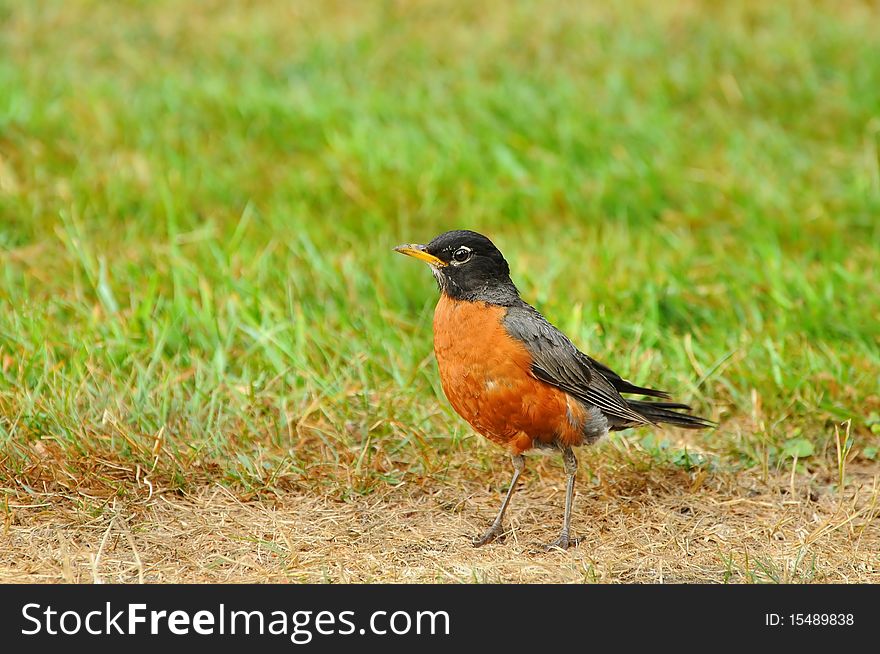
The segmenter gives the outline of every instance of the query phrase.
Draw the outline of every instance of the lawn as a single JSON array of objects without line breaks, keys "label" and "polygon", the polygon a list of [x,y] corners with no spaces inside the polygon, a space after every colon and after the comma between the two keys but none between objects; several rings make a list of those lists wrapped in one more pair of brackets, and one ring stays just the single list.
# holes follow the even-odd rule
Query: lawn
[{"label": "lawn", "polygon": [[[880,14],[862,2],[568,2],[292,2],[0,0],[0,580],[625,581],[880,581]],[[427,270],[390,249],[454,227],[487,233],[506,254],[521,293],[586,351],[635,382],[667,389],[721,425],[705,433],[645,429],[618,434],[582,454],[573,526],[583,542],[569,553],[532,551],[561,524],[564,477],[557,458],[532,458],[510,512],[507,541],[473,551],[468,539],[488,526],[510,475],[507,455],[472,432],[443,398],[431,349],[431,316],[437,290]]]}]

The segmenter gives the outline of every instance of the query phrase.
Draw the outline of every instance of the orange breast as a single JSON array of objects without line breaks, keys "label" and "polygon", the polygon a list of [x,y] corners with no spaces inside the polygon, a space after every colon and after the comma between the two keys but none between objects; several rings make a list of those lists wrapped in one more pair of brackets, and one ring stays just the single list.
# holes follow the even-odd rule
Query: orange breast
[{"label": "orange breast", "polygon": [[586,411],[580,403],[566,393],[535,378],[531,373],[531,356],[523,344],[506,333],[501,321],[505,314],[505,308],[478,302],[455,301],[442,294],[434,314],[434,348],[444,392],[455,410],[479,433],[518,454],[539,443],[577,445],[584,439],[581,426],[586,418]]}]

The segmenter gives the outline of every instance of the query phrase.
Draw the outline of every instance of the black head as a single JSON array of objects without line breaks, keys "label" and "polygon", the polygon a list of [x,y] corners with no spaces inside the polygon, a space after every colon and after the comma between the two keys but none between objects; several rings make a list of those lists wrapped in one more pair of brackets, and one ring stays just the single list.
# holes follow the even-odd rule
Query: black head
[{"label": "black head", "polygon": [[518,297],[518,292],[509,275],[509,266],[501,253],[487,237],[469,230],[456,230],[443,233],[426,245],[412,244],[397,246],[396,251],[419,259],[429,264],[442,293],[455,299],[487,302],[492,304],[511,305]]}]

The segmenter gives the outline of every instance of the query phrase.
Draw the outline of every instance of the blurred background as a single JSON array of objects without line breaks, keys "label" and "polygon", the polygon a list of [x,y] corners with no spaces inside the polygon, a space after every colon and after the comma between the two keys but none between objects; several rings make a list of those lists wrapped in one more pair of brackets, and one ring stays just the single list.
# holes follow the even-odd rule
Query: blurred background
[{"label": "blurred background", "polygon": [[341,497],[454,469],[507,471],[503,454],[475,438],[442,398],[432,357],[430,317],[437,293],[428,271],[390,251],[396,243],[428,240],[445,229],[468,228],[488,234],[508,257],[521,292],[583,349],[634,381],[668,389],[722,423],[718,432],[689,436],[684,460],[678,438],[639,433],[620,437],[657,464],[735,468],[833,465],[835,425],[851,420],[847,450],[867,466],[877,464],[880,355],[880,15],[870,2],[548,2],[8,1],[0,5],[0,481],[10,487],[63,478],[118,493],[149,470],[157,486],[181,488],[216,479],[246,493],[312,487]]}]

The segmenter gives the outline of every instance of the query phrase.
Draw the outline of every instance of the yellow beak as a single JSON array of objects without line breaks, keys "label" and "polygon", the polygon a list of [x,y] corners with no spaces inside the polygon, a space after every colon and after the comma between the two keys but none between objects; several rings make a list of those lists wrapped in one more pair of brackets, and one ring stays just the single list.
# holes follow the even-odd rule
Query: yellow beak
[{"label": "yellow beak", "polygon": [[416,258],[434,266],[442,267],[447,265],[447,263],[426,251],[426,246],[418,244],[404,244],[394,248],[394,251],[409,256]]}]

